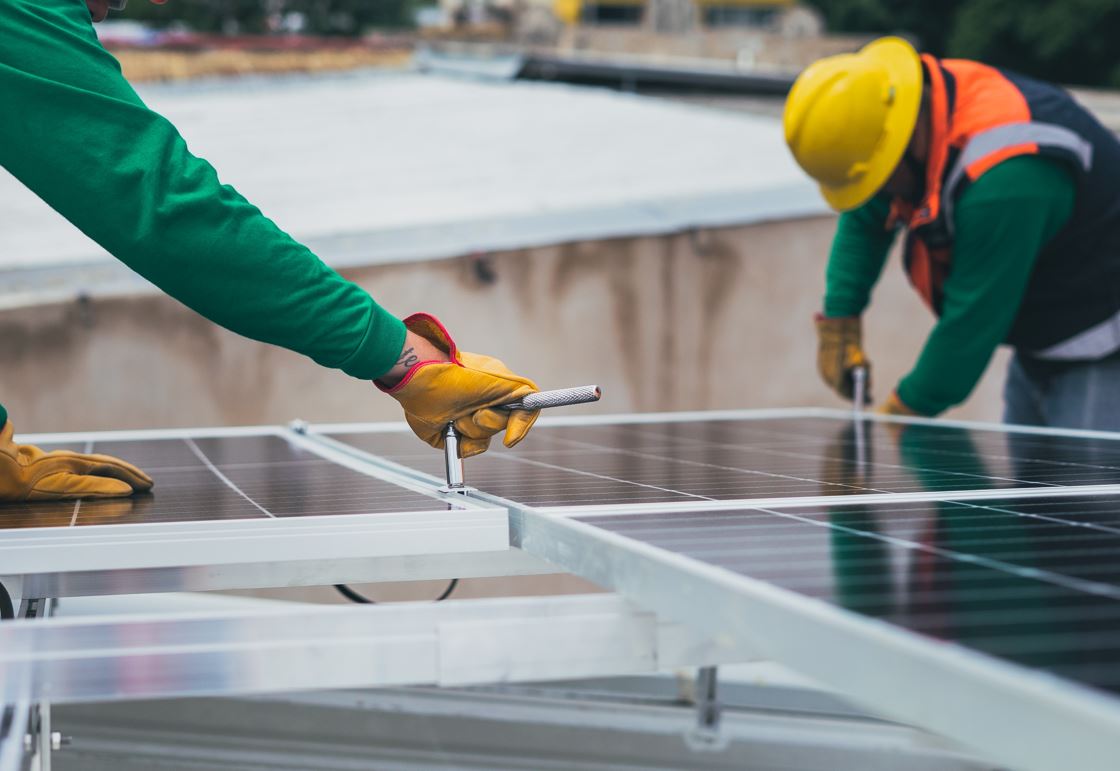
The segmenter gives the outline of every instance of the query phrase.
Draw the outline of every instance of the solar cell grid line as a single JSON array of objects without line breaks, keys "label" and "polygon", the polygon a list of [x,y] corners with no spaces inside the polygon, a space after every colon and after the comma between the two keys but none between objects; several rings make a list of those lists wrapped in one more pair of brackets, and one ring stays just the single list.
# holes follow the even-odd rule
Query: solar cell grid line
[{"label": "solar cell grid line", "polygon": [[[832,502],[820,501],[814,506],[796,510],[800,516],[813,521],[825,520],[834,509],[849,509],[860,511],[889,511],[892,531],[906,534],[919,529],[928,522],[930,507],[938,504],[940,522],[968,521],[970,536],[1000,535],[1009,530],[1017,535],[1027,523],[1032,534],[1045,535],[1048,545],[1070,542],[1109,543],[1107,536],[1120,536],[1120,509],[1115,500],[1120,491],[1111,494],[1083,496],[1066,490],[1061,498],[1043,501],[1018,499],[1002,505],[980,501],[885,502],[873,501],[858,507],[843,500]],[[729,520],[726,510],[651,513],[632,518],[617,514],[606,514],[601,518],[611,526],[650,535],[679,530],[683,524],[702,533],[713,528],[748,528],[770,539],[772,534],[800,530],[794,524],[765,515],[769,507],[747,505],[736,520]]]},{"label": "solar cell grid line", "polygon": [[[784,474],[737,467],[708,462],[697,461],[645,452],[639,452],[622,448],[602,448],[588,442],[581,442],[569,439],[557,439],[559,443],[573,446],[573,454],[583,455],[589,451],[611,454],[612,453],[659,462],[666,462],[699,468],[712,473],[725,472],[771,478],[776,481],[781,480],[787,484],[791,482],[801,482],[820,485],[822,481],[790,474]],[[827,481],[823,483],[841,489],[856,490],[860,492],[888,492],[883,490],[835,481]],[[510,455],[497,455],[504,460],[511,460],[544,465],[542,462]],[[688,493],[692,496],[709,500],[716,500],[713,496]],[[548,464],[550,467],[564,470],[564,467]],[[619,478],[620,482],[628,482]]]},{"label": "solar cell grid line", "polygon": [[274,515],[248,495],[219,470],[200,449],[194,439],[190,438],[184,439],[190,449],[207,468],[212,473],[225,484],[268,517],[274,518]]},{"label": "solar cell grid line", "polygon": [[[1120,587],[1102,581],[1089,581],[1034,567],[1024,567],[999,559],[929,545],[914,541],[873,533],[843,525],[821,523],[796,512],[784,512],[774,509],[758,508],[762,512],[830,529],[863,538],[868,537],[883,541],[892,546],[909,550],[914,549],[929,553],[952,562],[966,563],[1005,572],[1020,578],[1027,578],[1042,581],[1089,594],[1098,594],[1115,600],[1120,598]],[[1110,548],[1109,553],[1116,552]]]},{"label": "solar cell grid line", "polygon": [[[983,474],[944,467],[906,466],[902,464],[868,460],[857,462],[864,468],[873,468],[877,471],[896,470],[906,473],[921,472],[935,472],[952,477],[962,477],[984,481],[986,487],[994,483],[1030,484],[1014,478]],[[756,452],[793,459],[818,461],[822,456],[809,452],[796,452],[774,448],[751,448]],[[803,480],[820,482],[842,488],[846,487],[861,491],[886,492],[891,491],[827,480]],[[968,463],[968,457],[958,452],[949,452],[935,449],[926,450],[931,456],[939,454],[948,456],[948,460]],[[721,442],[704,442],[703,447],[735,452],[741,448],[737,444]],[[697,446],[701,445],[700,440],[693,440]]]},{"label": "solar cell grid line", "polygon": [[[73,511],[70,522],[70,527],[75,527],[82,500],[78,499],[74,503]],[[88,441],[84,444],[82,452],[88,454],[92,453],[93,447],[93,441]]]},{"label": "solar cell grid line", "polygon": [[[925,441],[927,433],[920,448],[915,448],[912,452],[918,452],[928,460],[936,461],[934,470],[917,464],[903,465],[871,461],[868,465],[903,468],[909,471],[925,471],[936,470],[942,473],[977,477],[990,481],[1020,483],[1053,484],[1053,482],[1042,480],[1026,480],[989,474],[977,474],[975,470],[975,457],[978,453],[971,451],[963,452],[959,449],[950,450]],[[1085,462],[1073,462],[1011,455],[988,449],[981,454],[985,457],[995,460],[1031,464],[1046,464],[1050,466],[1066,466],[1079,469],[1100,471],[1110,480],[1116,478],[1120,466]],[[966,464],[973,471],[963,471],[948,467],[943,467],[943,459]],[[737,445],[719,442],[707,442],[711,446],[734,449]],[[791,454],[784,450],[764,449],[763,451],[775,454]],[[1012,432],[1020,446],[1026,440]],[[987,444],[991,444],[991,437],[986,437]],[[1110,450],[1120,450],[1110,445]]]},{"label": "solar cell grid line", "polygon": [[[577,470],[533,459],[509,455],[499,455],[500,460],[520,463],[550,469],[573,473],[582,476],[591,477],[602,481],[618,483],[652,490],[663,493],[677,494],[677,491],[651,484],[633,481],[587,471]],[[691,493],[683,493],[685,496],[702,500],[715,500],[709,496],[700,495]]]}]

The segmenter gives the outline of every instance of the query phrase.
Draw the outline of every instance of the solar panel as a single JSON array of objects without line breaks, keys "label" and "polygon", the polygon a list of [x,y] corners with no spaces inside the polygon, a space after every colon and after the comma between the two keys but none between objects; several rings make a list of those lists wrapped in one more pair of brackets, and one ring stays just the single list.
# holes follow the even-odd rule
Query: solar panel
[{"label": "solar panel", "polygon": [[100,441],[42,445],[44,450],[69,449],[118,456],[144,469],[155,481],[154,492],[121,499],[25,503],[0,507],[0,529],[204,521],[407,511],[429,511],[438,505],[430,497],[341,466],[294,445],[275,435]]},{"label": "solar panel", "polygon": [[52,442],[49,437],[20,437],[47,450],[68,449],[118,456],[144,469],[156,481],[152,492],[119,499],[19,503],[0,506],[0,562],[8,573],[42,576],[87,571],[90,582],[106,571],[116,571],[132,591],[147,591],[143,574],[125,574],[125,570],[284,562],[273,574],[279,582],[298,573],[304,583],[314,571],[292,563],[303,560],[337,560],[383,556],[428,555],[508,550],[508,526],[503,509],[467,501],[442,499],[437,492],[345,458],[335,456],[294,433],[267,429],[200,432],[153,438],[148,432],[87,435],[77,441]]},{"label": "solar panel", "polygon": [[[906,425],[810,416],[762,419],[626,422],[536,427],[530,440],[512,452],[500,447],[465,463],[468,483],[487,492],[534,507],[596,506],[890,494],[906,494],[1120,484],[1120,442],[1103,438],[1008,433],[940,425]],[[339,431],[330,436],[351,446],[435,476],[442,476],[442,459],[404,433]]]},{"label": "solar panel", "polygon": [[1120,692],[1120,535],[1120,495],[952,502],[946,501],[654,513],[591,517],[581,520],[607,531],[911,630],[941,641],[951,641],[1010,661],[1051,672],[1107,691]]}]

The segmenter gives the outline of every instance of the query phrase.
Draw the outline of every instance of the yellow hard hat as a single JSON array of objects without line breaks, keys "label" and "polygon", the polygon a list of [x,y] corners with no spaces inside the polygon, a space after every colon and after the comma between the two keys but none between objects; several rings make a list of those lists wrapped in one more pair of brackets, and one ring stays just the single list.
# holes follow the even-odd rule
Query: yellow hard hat
[{"label": "yellow hard hat", "polygon": [[837,211],[851,210],[866,202],[887,182],[904,154],[917,121],[922,91],[922,72],[919,54],[907,41],[897,37],[884,37],[869,44],[857,53],[837,55],[818,60],[800,74],[787,97],[783,119],[786,141],[799,165],[818,183],[828,204]]}]

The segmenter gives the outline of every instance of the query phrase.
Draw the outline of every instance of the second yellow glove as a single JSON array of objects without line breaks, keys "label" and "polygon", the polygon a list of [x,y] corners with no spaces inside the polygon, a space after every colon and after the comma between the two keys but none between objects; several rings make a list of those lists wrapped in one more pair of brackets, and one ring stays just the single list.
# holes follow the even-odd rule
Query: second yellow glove
[{"label": "second yellow glove", "polygon": [[870,364],[862,348],[861,321],[859,317],[847,317],[831,318],[818,315],[815,320],[819,343],[817,360],[819,373],[823,381],[842,397],[849,400],[854,398],[852,373],[855,368],[862,367],[868,371],[868,381],[866,385],[866,400],[870,402],[871,385],[870,380]]},{"label": "second yellow glove", "polygon": [[124,497],[151,489],[154,483],[149,476],[131,464],[110,456],[60,451],[47,452],[35,446],[17,444],[14,439],[14,429],[10,419],[0,430],[0,501],[33,501],[90,498],[109,498]]},{"label": "second yellow glove", "polygon": [[883,415],[887,415],[911,417],[916,417],[921,415],[904,404],[894,391],[892,392],[886,401],[875,409],[875,413]]}]

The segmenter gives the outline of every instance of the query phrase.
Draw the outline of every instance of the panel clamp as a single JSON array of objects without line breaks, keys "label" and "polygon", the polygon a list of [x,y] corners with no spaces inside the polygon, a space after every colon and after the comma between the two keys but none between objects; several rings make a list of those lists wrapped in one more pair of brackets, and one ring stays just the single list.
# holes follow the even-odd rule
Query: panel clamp
[{"label": "panel clamp", "polygon": [[[601,398],[601,390],[597,384],[577,387],[531,393],[520,400],[498,406],[507,410],[534,410],[594,402]],[[465,484],[462,460],[459,447],[459,434],[452,423],[448,423],[443,432],[445,468],[447,484],[439,488],[440,493],[465,495],[478,490]]]}]

